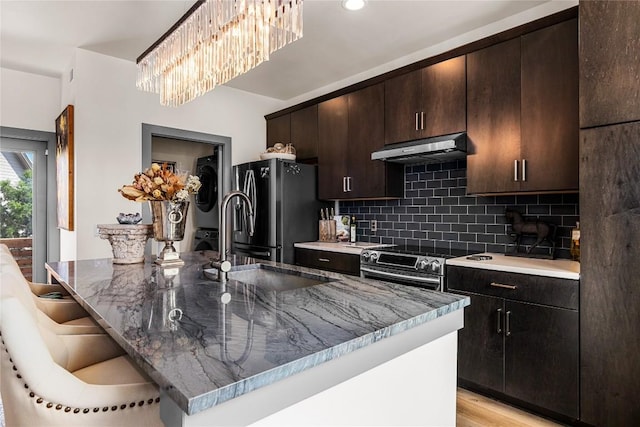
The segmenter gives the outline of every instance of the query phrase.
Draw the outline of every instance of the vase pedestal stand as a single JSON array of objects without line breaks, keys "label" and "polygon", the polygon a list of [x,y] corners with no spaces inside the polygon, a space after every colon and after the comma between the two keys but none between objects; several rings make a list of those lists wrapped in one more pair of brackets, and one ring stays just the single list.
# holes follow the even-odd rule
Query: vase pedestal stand
[{"label": "vase pedestal stand", "polygon": [[114,264],[132,264],[144,262],[144,253],[146,242],[149,238],[153,236],[153,229],[151,224],[102,224],[97,226],[100,238],[108,240],[112,247]]}]

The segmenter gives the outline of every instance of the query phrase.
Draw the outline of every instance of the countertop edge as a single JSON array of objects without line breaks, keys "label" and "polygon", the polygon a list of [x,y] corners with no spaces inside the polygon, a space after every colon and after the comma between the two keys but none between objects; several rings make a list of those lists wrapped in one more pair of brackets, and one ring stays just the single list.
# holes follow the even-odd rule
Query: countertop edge
[{"label": "countertop edge", "polygon": [[445,315],[470,305],[470,298],[455,294],[460,299],[447,305],[435,308],[425,313],[369,333],[321,351],[290,362],[229,385],[220,388],[211,392],[189,400],[187,414],[192,415],[208,409],[227,401],[309,369],[375,343],[385,338],[393,336],[417,326],[422,325]]}]

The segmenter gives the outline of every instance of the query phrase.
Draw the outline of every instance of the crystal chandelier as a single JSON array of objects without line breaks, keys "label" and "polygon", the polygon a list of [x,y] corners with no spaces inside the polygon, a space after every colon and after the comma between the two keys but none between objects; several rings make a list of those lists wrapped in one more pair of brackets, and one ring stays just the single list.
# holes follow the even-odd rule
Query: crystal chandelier
[{"label": "crystal chandelier", "polygon": [[303,24],[302,15],[302,0],[199,0],[166,34],[137,59],[137,88],[144,91],[159,93],[161,106],[179,106],[250,70],[269,58],[271,53],[302,37]]}]

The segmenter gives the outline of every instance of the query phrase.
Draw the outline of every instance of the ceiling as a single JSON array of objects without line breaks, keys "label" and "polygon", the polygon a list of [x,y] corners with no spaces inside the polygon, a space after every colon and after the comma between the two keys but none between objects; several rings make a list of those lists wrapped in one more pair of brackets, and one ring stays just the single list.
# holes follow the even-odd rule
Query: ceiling
[{"label": "ceiling", "polygon": [[[549,0],[508,0],[434,1],[368,0],[365,8],[357,13],[342,9],[340,0],[304,0],[304,37],[272,54],[270,61],[227,83],[231,87],[282,100],[288,100],[386,64],[393,64],[393,69],[405,64],[401,60],[417,52],[540,5]],[[91,1],[24,1],[0,0],[1,67],[58,77],[72,64],[74,48],[81,48],[133,62],[145,50],[177,21],[193,5],[193,0]]]}]

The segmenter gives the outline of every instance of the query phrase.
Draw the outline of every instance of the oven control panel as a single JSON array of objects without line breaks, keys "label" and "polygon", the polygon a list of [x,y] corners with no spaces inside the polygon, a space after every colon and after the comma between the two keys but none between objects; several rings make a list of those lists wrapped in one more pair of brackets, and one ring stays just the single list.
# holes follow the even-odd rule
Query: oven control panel
[{"label": "oven control panel", "polygon": [[398,270],[411,271],[427,275],[440,275],[444,274],[444,264],[443,260],[437,257],[430,256],[396,253],[374,250],[364,250],[361,255],[361,265],[370,268],[385,270]]}]

